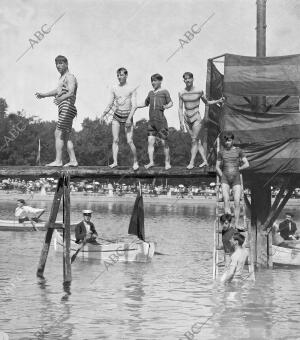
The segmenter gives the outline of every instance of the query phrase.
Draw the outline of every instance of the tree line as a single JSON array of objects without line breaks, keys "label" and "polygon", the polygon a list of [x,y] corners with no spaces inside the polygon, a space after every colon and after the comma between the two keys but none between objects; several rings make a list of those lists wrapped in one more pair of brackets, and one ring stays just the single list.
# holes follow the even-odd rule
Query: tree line
[{"label": "tree line", "polygon": [[[41,154],[40,161],[42,165],[53,161],[55,156],[55,146],[54,133],[56,125],[56,121],[43,121],[35,116],[25,116],[24,112],[19,111],[12,113],[7,112],[8,106],[4,98],[0,98],[0,165],[37,165],[37,161],[39,140],[41,145]],[[75,151],[79,165],[94,166],[106,166],[112,162],[112,153],[111,149],[112,143],[111,123],[103,122],[101,124],[99,119],[84,118],[81,131],[72,130],[72,139],[74,143]],[[169,130],[169,141],[171,160],[172,166],[184,166],[188,164],[190,157],[191,140],[188,134],[171,127]],[[147,144],[147,121],[144,118],[136,123],[133,139],[137,149],[139,164],[142,165],[148,163]],[[118,163],[122,166],[131,166],[132,162],[130,149],[126,142],[125,132],[121,132],[120,135]],[[163,148],[158,144],[155,155],[155,163],[159,166],[164,166],[164,161]],[[65,162],[67,162],[67,155],[65,151]],[[199,164],[202,160],[198,159]]]}]

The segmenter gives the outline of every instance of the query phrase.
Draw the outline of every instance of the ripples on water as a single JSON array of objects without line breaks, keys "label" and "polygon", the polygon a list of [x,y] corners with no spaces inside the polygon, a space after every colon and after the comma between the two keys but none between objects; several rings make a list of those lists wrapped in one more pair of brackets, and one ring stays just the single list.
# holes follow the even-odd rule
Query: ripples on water
[{"label": "ripples on water", "polygon": [[[45,232],[0,232],[0,330],[9,334],[10,339],[64,339],[69,340],[130,339],[189,339],[187,332],[195,331],[194,339],[300,339],[300,271],[283,268],[258,272],[255,283],[245,282],[240,286],[222,286],[212,283],[212,253],[214,206],[208,205],[175,203],[165,204],[145,204],[145,216],[146,238],[157,242],[157,251],[167,255],[155,256],[150,264],[128,263],[115,263],[94,282],[95,277],[106,268],[95,261],[77,260],[72,267],[73,279],[69,294],[62,288],[62,255],[50,251],[45,272],[46,279],[42,281],[36,278],[35,274]],[[78,221],[81,217],[81,209],[90,208],[94,211],[93,220],[99,233],[105,238],[117,237],[126,234],[133,203],[104,202],[83,204],[74,202],[72,206],[72,221]],[[1,218],[8,218],[15,207],[12,202],[1,202]],[[36,206],[49,208],[52,202],[37,202]],[[298,211],[295,218],[300,219]]]}]

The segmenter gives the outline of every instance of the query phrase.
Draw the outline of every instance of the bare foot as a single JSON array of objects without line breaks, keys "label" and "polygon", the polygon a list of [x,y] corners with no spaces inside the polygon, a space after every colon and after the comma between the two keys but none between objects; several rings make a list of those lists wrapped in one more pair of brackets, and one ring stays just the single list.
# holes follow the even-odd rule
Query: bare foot
[{"label": "bare foot", "polygon": [[108,166],[112,169],[118,166],[118,164],[117,163],[113,163]]},{"label": "bare foot", "polygon": [[208,166],[208,163],[205,161],[199,165],[199,168],[204,168],[202,167]]},{"label": "bare foot", "polygon": [[138,170],[139,166],[139,165],[136,161],[133,165],[133,169],[134,171]]},{"label": "bare foot", "polygon": [[194,164],[191,163],[185,168],[189,169],[193,169],[194,168]]},{"label": "bare foot", "polygon": [[169,163],[165,163],[165,170],[169,170],[171,168],[171,164]]},{"label": "bare foot", "polygon": [[62,166],[62,162],[60,163],[59,163],[55,161],[54,162],[46,164],[45,166],[52,167],[61,167]]},{"label": "bare foot", "polygon": [[144,166],[146,170],[147,169],[151,169],[149,168],[154,167],[154,163],[150,163]]},{"label": "bare foot", "polygon": [[70,162],[64,165],[64,167],[77,167],[78,166],[78,162],[76,161],[70,161]]}]

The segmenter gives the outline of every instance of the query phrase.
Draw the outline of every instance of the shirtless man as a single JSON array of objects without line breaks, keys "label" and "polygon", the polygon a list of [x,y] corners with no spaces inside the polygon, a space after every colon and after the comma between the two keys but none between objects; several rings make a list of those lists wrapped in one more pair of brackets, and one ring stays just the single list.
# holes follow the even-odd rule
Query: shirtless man
[{"label": "shirtless man", "polygon": [[126,133],[127,141],[131,149],[133,156],[133,169],[136,170],[139,168],[137,157],[136,148],[133,142],[133,122],[131,118],[129,124],[125,124],[130,113],[132,106],[135,105],[136,99],[136,88],[131,87],[127,82],[128,72],[125,68],[119,68],[117,71],[117,76],[119,84],[111,89],[111,93],[109,103],[105,110],[100,118],[101,123],[112,107],[114,112],[113,116],[112,127],[113,142],[112,147],[113,158],[113,162],[110,166],[110,168],[114,168],[118,166],[117,155],[118,157],[119,143],[119,134],[121,126],[124,127]]},{"label": "shirtless man", "polygon": [[243,247],[244,241],[245,241],[245,237],[239,233],[235,233],[231,238],[231,242],[235,249],[233,254],[231,256],[230,262],[228,267],[224,273],[221,279],[221,282],[225,283],[230,282],[234,279],[242,279],[242,276],[245,263],[248,256],[248,252],[247,248]]},{"label": "shirtless man", "polygon": [[[241,149],[237,147],[233,146],[234,135],[231,133],[226,133],[224,136],[224,148],[219,151],[217,157],[216,167],[216,171],[221,179],[221,185],[222,193],[224,201],[224,208],[225,214],[231,214],[230,207],[230,190],[232,187],[234,199],[235,213],[235,225],[236,229],[239,229],[240,202],[241,196],[241,188],[240,171],[245,169],[249,167],[249,163],[246,157]],[[240,162],[242,163],[240,166]]]},{"label": "shirtless man", "polygon": [[78,85],[75,76],[68,71],[68,61],[66,57],[60,55],[55,58],[56,67],[61,76],[59,79],[59,83],[57,88],[47,93],[40,93],[38,92],[35,94],[38,99],[55,96],[54,102],[58,107],[58,117],[59,115],[57,126],[55,132],[55,137],[56,157],[55,161],[45,165],[48,166],[62,166],[62,151],[64,143],[67,142],[67,150],[70,158],[70,162],[64,165],[65,167],[70,166],[78,166],[78,162],[77,162],[72,141],[71,142],[70,136],[72,129],[72,124],[73,120],[77,114],[77,110],[75,106],[77,87]]},{"label": "shirtless man", "polygon": [[154,146],[156,139],[160,140],[162,144],[164,149],[165,159],[165,169],[168,170],[171,168],[170,159],[170,153],[168,143],[168,133],[169,135],[167,119],[164,115],[164,110],[169,108],[173,106],[173,103],[170,97],[169,91],[161,87],[161,85],[163,78],[160,74],[155,74],[151,76],[151,82],[153,89],[149,92],[147,97],[144,102],[138,105],[132,107],[130,114],[127,120],[126,124],[130,124],[130,122],[137,108],[141,108],[149,106],[148,136],[148,149],[149,163],[145,166],[146,170],[154,166]]},{"label": "shirtless man", "polygon": [[[208,101],[204,94],[204,92],[193,85],[193,74],[189,72],[185,72],[183,75],[184,82],[186,86],[179,94],[179,108],[178,112],[180,123],[180,129],[184,132],[184,124],[192,139],[191,155],[191,159],[187,169],[194,169],[194,163],[195,159],[198,149],[203,161],[199,166],[200,168],[208,165],[206,157],[204,153],[203,147],[199,138],[199,134],[201,127],[201,116],[199,111],[200,99],[207,105],[211,105],[224,102],[223,98],[216,100]],[[185,111],[183,114],[183,105]]]}]

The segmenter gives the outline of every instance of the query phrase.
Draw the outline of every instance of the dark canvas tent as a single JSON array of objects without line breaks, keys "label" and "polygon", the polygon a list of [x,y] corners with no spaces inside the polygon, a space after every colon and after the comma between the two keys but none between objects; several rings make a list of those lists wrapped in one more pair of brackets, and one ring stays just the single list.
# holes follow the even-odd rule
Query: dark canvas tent
[{"label": "dark canvas tent", "polygon": [[[226,54],[224,62],[224,77],[217,69],[212,59],[208,63],[208,74],[207,91],[210,98],[218,98],[222,93],[227,99],[222,110],[215,105],[209,107],[206,113],[207,123],[207,147],[211,162],[215,163],[215,143],[216,137],[224,131],[232,131],[235,136],[235,143],[243,149],[250,162],[250,170],[261,173],[300,173],[300,119],[299,106],[300,84],[300,55],[260,58]],[[256,112],[251,96],[266,96],[265,113]]]}]

